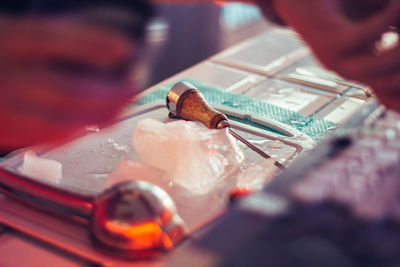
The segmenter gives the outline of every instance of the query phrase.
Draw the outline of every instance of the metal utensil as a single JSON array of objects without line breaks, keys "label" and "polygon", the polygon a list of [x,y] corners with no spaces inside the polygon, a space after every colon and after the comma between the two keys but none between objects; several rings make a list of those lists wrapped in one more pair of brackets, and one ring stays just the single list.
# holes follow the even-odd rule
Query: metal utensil
[{"label": "metal utensil", "polygon": [[[172,118],[180,118],[200,122],[210,129],[219,129],[228,128],[231,135],[260,155],[265,158],[272,158],[270,156],[260,149],[242,137],[231,129],[228,119],[225,115],[212,108],[206,101],[204,97],[196,87],[187,82],[179,82],[172,87],[169,91],[166,100],[168,110],[170,111],[169,116]],[[282,169],[286,167],[282,163],[275,161],[274,165]]]},{"label": "metal utensil", "polygon": [[0,192],[29,204],[33,204],[66,216],[82,218],[87,221],[93,238],[112,252],[125,257],[139,258],[151,256],[163,250],[169,250],[186,236],[186,226],[177,213],[175,205],[167,193],[156,185],[142,181],[130,181],[117,184],[95,197],[89,197],[56,188],[24,176],[11,169],[0,168]]}]

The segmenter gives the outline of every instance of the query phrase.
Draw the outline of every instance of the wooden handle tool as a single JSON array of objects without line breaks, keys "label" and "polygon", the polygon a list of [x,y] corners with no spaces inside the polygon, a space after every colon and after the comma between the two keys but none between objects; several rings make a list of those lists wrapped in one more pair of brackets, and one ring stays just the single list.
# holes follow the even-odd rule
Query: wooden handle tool
[{"label": "wooden handle tool", "polygon": [[[191,84],[187,82],[179,82],[172,87],[168,93],[166,101],[168,110],[170,111],[169,116],[172,118],[180,118],[193,121],[199,121],[207,127],[211,129],[216,129],[229,128],[229,132],[237,139],[264,158],[271,158],[269,155],[239,135],[230,128],[230,124],[227,117],[222,113],[216,110],[209,105],[199,90]],[[275,161],[275,165],[281,169],[285,168],[284,165],[277,161]]]}]

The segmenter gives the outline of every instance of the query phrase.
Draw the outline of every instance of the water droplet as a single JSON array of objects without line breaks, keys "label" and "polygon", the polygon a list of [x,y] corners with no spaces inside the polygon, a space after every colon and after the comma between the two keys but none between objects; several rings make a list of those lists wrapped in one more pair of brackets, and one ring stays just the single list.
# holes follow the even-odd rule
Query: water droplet
[{"label": "water droplet", "polygon": [[99,132],[100,130],[98,126],[99,125],[93,124],[95,125],[86,125],[85,128],[87,131],[95,132]]},{"label": "water droplet", "polygon": [[233,101],[224,101],[224,104],[232,107],[237,107],[241,105],[241,101],[235,100],[231,100]]},{"label": "water droplet", "polygon": [[240,167],[240,171],[243,173],[245,173],[247,169],[247,166],[244,164],[243,163]]},{"label": "water droplet", "polygon": [[282,148],[284,144],[282,144],[284,143],[278,140],[274,140],[274,141],[268,143],[267,146],[268,147],[272,149],[273,150],[278,150]]},{"label": "water droplet", "polygon": [[294,120],[290,121],[290,123],[291,124],[296,127],[302,127],[306,125],[308,123],[301,121],[297,121]]},{"label": "water droplet", "polygon": [[388,140],[394,140],[396,137],[396,131],[392,129],[389,129],[385,131],[385,134]]},{"label": "water droplet", "polygon": [[281,95],[287,95],[291,94],[295,91],[297,90],[294,88],[282,88],[278,90],[278,94]]},{"label": "water droplet", "polygon": [[106,173],[106,172],[110,172],[112,169],[112,167],[110,166],[100,166],[99,168],[99,172]]},{"label": "water droplet", "polygon": [[106,179],[108,176],[108,174],[102,173],[97,173],[93,174],[93,177],[97,179]]},{"label": "water droplet", "polygon": [[125,145],[123,145],[119,144],[115,142],[112,144],[114,149],[118,151],[125,152],[127,153],[131,150],[129,146]]}]

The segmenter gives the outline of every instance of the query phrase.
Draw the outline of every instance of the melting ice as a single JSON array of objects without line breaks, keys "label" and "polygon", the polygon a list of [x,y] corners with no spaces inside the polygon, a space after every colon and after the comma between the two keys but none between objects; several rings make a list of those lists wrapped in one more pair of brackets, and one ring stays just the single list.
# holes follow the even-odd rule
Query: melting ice
[{"label": "melting ice", "polygon": [[144,180],[154,183],[168,192],[174,200],[182,217],[189,227],[198,224],[220,212],[226,205],[227,196],[229,191],[237,187],[245,187],[251,189],[259,189],[272,178],[275,171],[273,160],[269,159],[256,163],[252,163],[245,159],[243,151],[236,141],[227,130],[210,130],[197,123],[182,120],[166,123],[149,118],[139,121],[133,133],[133,144],[136,151],[141,158],[141,162],[132,159],[123,161],[110,175],[107,182],[109,186],[118,182],[129,180]]},{"label": "melting ice", "polygon": [[59,183],[62,177],[62,164],[55,160],[45,159],[38,157],[34,151],[28,150],[30,151],[25,152],[23,158],[23,162],[22,166],[17,169],[23,174],[41,181],[46,183],[55,184]]},{"label": "melting ice", "polygon": [[174,182],[190,190],[193,190],[199,194],[206,193],[213,189],[219,181],[234,171],[235,167],[244,162],[244,154],[232,136],[227,133],[227,130],[210,130],[197,123],[180,120],[166,124],[153,119],[146,119],[139,122],[133,134],[133,144],[142,161],[151,166],[162,170],[167,173],[169,178]]}]

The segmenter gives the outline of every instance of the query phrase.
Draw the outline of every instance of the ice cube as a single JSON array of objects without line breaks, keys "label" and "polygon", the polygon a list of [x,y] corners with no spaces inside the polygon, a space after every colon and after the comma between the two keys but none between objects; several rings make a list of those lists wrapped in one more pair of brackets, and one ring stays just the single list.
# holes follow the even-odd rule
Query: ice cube
[{"label": "ice cube", "polygon": [[107,188],[119,182],[135,180],[141,180],[153,183],[161,187],[170,195],[177,207],[178,213],[185,222],[189,229],[193,229],[208,220],[217,215],[226,205],[225,198],[215,194],[197,194],[197,192],[191,192],[186,188],[174,183],[168,179],[166,173],[160,170],[135,160],[123,160],[120,164],[109,176],[107,182]]},{"label": "ice cube", "polygon": [[187,189],[193,194],[205,194],[209,192],[222,180],[237,169],[244,162],[244,156],[242,151],[236,141],[229,133],[227,129],[223,130],[210,130],[197,123],[179,120],[174,122],[164,123],[149,118],[139,121],[134,131],[133,138],[133,143],[136,151],[144,163],[164,171],[171,180]]},{"label": "ice cube", "polygon": [[236,188],[245,188],[253,190],[259,190],[269,182],[273,178],[274,172],[277,169],[274,165],[275,160],[271,158],[257,163],[250,163],[240,169],[240,174],[236,176]]},{"label": "ice cube", "polygon": [[167,191],[169,185],[169,181],[167,180],[166,175],[163,171],[144,164],[135,160],[123,160],[118,166],[108,177],[106,186],[109,187],[117,183],[126,181],[139,180],[143,180],[157,185]]},{"label": "ice cube", "polygon": [[261,161],[257,163],[252,163],[245,159],[242,150],[235,139],[231,136],[227,130],[210,130],[195,122],[181,121],[176,121],[168,123],[163,123],[153,119],[145,119],[138,122],[133,135],[133,142],[135,149],[142,161],[124,160],[110,175],[108,179],[108,186],[118,182],[130,180],[144,180],[156,184],[169,193],[176,205],[180,215],[190,229],[197,227],[217,215],[227,207],[228,195],[233,188],[244,187],[257,190],[270,181],[276,169],[272,159]]},{"label": "ice cube", "polygon": [[54,184],[58,184],[62,178],[62,164],[55,160],[45,159],[38,157],[34,151],[28,150],[30,151],[25,152],[23,158],[23,162],[22,166],[17,169],[25,175],[38,180],[45,183]]}]

